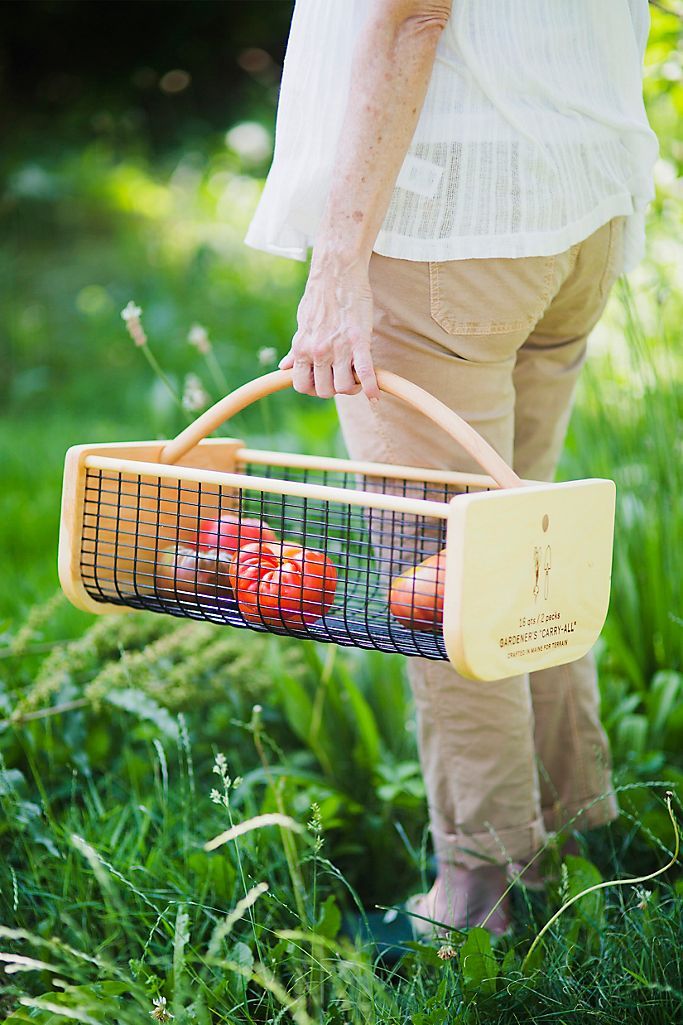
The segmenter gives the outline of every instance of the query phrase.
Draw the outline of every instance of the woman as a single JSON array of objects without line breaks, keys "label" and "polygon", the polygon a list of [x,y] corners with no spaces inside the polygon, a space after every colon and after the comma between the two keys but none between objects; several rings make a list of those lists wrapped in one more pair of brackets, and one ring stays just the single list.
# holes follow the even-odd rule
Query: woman
[{"label": "woman", "polygon": [[[294,388],[305,394],[335,398],[350,457],[473,472],[477,466],[421,417],[378,389],[373,366],[386,367],[425,387],[469,421],[525,479],[553,480],[590,331],[599,319],[616,276],[639,261],[657,145],[643,108],[640,75],[648,28],[647,0],[453,0],[388,0],[297,0],[283,70],[273,164],[245,243],[301,261],[313,245],[309,279],[298,310],[298,330],[280,367],[294,367]],[[591,654],[569,665],[484,685],[465,680],[449,664],[410,659],[409,674],[418,712],[419,744],[439,874],[432,890],[411,902],[414,912],[453,927],[479,923],[501,898],[510,867],[530,860],[552,831],[578,815],[578,829],[606,823],[617,815],[607,739],[601,726],[594,660]],[[504,900],[485,924],[496,934],[508,928],[508,907]]]}]

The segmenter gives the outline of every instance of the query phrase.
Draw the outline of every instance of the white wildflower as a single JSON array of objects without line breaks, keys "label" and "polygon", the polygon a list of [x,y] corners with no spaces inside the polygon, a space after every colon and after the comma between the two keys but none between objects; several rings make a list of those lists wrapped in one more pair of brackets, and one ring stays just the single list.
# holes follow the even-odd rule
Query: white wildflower
[{"label": "white wildflower", "polygon": [[121,312],[121,316],[125,323],[129,334],[136,346],[141,347],[145,346],[147,342],[147,338],[143,329],[140,318],[143,310],[131,300]]},{"label": "white wildflower", "polygon": [[197,349],[200,354],[207,355],[211,348],[211,344],[209,339],[207,330],[199,324],[195,324],[191,328],[188,334],[188,342]]},{"label": "white wildflower", "polygon": [[277,359],[277,350],[273,347],[261,347],[258,351],[257,357],[259,365],[263,367],[274,365]]},{"label": "white wildflower", "polygon": [[175,1017],[167,1008],[167,1002],[164,996],[153,999],[154,1009],[148,1013],[158,1022],[166,1022],[171,1020]]},{"label": "white wildflower", "polygon": [[643,887],[637,886],[633,888],[638,902],[637,907],[641,910],[645,910],[646,907],[649,901],[652,896],[652,892]]},{"label": "white wildflower", "polygon": [[184,385],[182,400],[183,407],[190,412],[204,409],[209,404],[209,397],[204,388],[201,381],[197,375],[191,373],[186,375]]},{"label": "white wildflower", "polygon": [[121,312],[121,316],[124,321],[128,322],[133,319],[139,319],[142,312],[141,308],[138,306],[131,300]]},{"label": "white wildflower", "polygon": [[457,953],[456,949],[451,945],[446,944],[441,946],[437,952],[437,955],[440,959],[445,961],[453,959]]}]

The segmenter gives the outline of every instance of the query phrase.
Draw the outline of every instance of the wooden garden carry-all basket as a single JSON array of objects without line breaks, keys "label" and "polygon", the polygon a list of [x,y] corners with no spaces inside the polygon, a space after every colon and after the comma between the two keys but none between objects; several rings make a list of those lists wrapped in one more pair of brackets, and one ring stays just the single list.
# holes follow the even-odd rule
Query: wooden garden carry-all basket
[{"label": "wooden garden carry-all basket", "polygon": [[[494,680],[571,661],[588,652],[603,627],[609,600],[616,486],[610,480],[592,479],[553,484],[520,480],[495,451],[461,418],[421,388],[385,370],[376,371],[380,389],[414,406],[474,457],[485,472],[480,475],[253,450],[237,439],[206,438],[222,423],[259,398],[291,385],[292,371],[275,371],[248,383],[218,402],[173,440],[74,446],[66,455],[59,548],[59,576],[64,591],[75,606],[94,613],[140,609],[346,645],[450,661],[461,674],[473,679]],[[208,521],[210,546],[200,545]]]}]

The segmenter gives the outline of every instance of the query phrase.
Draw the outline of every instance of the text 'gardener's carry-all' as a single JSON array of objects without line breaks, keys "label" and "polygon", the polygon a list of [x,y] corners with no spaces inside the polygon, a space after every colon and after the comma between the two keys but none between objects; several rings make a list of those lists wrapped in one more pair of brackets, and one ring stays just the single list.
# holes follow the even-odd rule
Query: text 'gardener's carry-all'
[{"label": "text 'gardener's carry-all'", "polygon": [[472,679],[494,680],[575,660],[587,652],[600,634],[608,608],[616,489],[611,480],[592,479],[553,484],[520,480],[494,450],[460,417],[422,389],[388,371],[377,370],[379,388],[416,408],[479,462],[483,475],[255,450],[236,439],[205,437],[253,401],[291,385],[292,371],[275,371],[244,385],[214,405],[173,440],[74,446],[66,455],[59,548],[59,575],[64,592],[77,607],[95,613],[138,609],[334,643],[450,661],[460,673]]}]

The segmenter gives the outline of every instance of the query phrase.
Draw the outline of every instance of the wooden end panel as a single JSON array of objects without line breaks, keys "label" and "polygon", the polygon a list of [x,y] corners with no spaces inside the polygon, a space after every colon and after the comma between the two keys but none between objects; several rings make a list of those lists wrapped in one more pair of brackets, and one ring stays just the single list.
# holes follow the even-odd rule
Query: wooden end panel
[{"label": "wooden end panel", "polygon": [[448,655],[458,672],[471,679],[496,680],[573,661],[587,653],[598,638],[607,614],[610,591],[615,498],[614,482],[596,479],[463,496],[452,501],[448,521],[444,635]]}]

